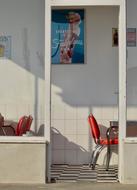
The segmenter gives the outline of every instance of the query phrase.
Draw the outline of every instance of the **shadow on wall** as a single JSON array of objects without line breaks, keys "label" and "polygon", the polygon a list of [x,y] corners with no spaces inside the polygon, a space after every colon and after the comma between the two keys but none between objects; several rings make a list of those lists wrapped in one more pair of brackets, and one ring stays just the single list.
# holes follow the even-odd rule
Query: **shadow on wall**
[{"label": "shadow on wall", "polygon": [[[31,64],[32,60],[31,61],[32,55],[31,48],[29,46],[29,40],[28,29],[26,28],[24,28],[22,32],[23,52],[23,57],[25,65],[24,66],[28,71],[33,73],[35,77],[34,84],[34,118],[38,118],[38,112],[39,102],[38,104],[39,96],[39,86],[38,82],[39,78],[45,79],[44,78],[44,55],[38,51],[36,49],[35,56],[37,61],[37,65],[35,65],[35,66]],[[39,135],[42,136],[44,135],[44,130],[42,135],[42,130],[40,130],[37,121],[37,119],[35,119],[34,122],[35,122],[34,124],[35,130],[34,128],[35,133],[41,134]],[[29,78],[28,77],[28,84],[30,83]],[[29,92],[30,88],[28,85],[28,92]],[[38,131],[39,129],[40,131],[40,132]],[[44,48],[44,43],[43,46]]]},{"label": "shadow on wall", "polygon": [[[51,128],[52,142],[52,163],[57,164],[71,164],[75,165],[82,164],[89,164],[93,147],[91,148],[90,146],[88,150],[84,148],[83,147],[83,146],[78,144],[71,141],[62,134],[61,133],[60,131],[53,127]],[[100,160],[100,156],[97,163],[100,164],[105,165],[106,163],[107,156],[106,153],[106,148],[104,148],[101,153],[102,155]],[[111,157],[115,152],[117,155],[117,150],[116,148],[112,148]],[[106,127],[102,126],[99,127],[101,127],[101,131],[106,131]],[[91,141],[92,141],[92,137],[88,140]],[[82,138],[81,141],[82,143]]]},{"label": "shadow on wall", "polygon": [[[66,138],[65,136],[60,133],[60,131],[55,128],[52,127],[51,130],[51,134],[53,138],[52,145],[52,149],[53,153],[52,158],[52,162],[55,164],[81,164],[81,158],[84,159],[85,163],[88,163],[88,160],[90,156],[90,154],[87,150],[75,143]],[[63,148],[66,147],[66,149]]]},{"label": "shadow on wall", "polygon": [[[109,69],[112,70],[112,68],[102,68],[101,64],[97,63],[96,64],[96,68],[92,69],[92,65],[86,65],[86,64],[82,66],[77,65],[77,67],[74,65],[64,66],[63,64],[60,68],[60,66],[52,66],[52,90],[55,90],[52,93],[56,93],[56,96],[60,97],[63,102],[69,105],[74,106],[85,107],[89,107],[89,112],[90,110],[89,104],[93,106],[92,107],[106,106],[110,107],[118,104],[117,103],[118,98],[116,94],[118,90],[118,79],[116,71],[113,72],[112,79],[108,79],[112,77],[105,73],[109,73]],[[100,69],[101,73],[100,75],[99,71]],[[52,95],[54,99],[54,94]],[[116,83],[115,85],[115,81],[116,79]],[[56,92],[54,92],[55,91],[56,88]]]},{"label": "shadow on wall", "polygon": [[[115,106],[116,108],[118,105],[118,96],[117,92],[118,86],[114,80],[118,74],[115,69],[111,80],[111,71],[109,74],[109,68],[104,68],[106,67],[100,69],[102,73],[101,76],[97,76],[98,70],[97,65],[93,69],[88,65],[78,66],[80,65],[75,66],[67,66],[61,65],[63,66],[53,66],[52,73],[52,98],[54,104],[54,96],[59,98],[59,102],[63,102],[73,108],[76,106],[80,108],[88,107],[89,113],[92,112],[92,107],[98,107],[103,106],[107,108]],[[132,115],[129,115],[129,119],[137,120],[137,115],[135,115],[135,109],[137,109],[137,84],[136,86],[137,78],[137,67],[132,67],[127,69],[127,102],[128,108],[132,107],[134,109]],[[89,151],[86,151],[85,154],[89,160],[90,151],[93,146],[93,139],[89,137],[89,145],[90,149]],[[112,158],[114,154],[118,154],[118,150],[117,150],[116,146],[112,146]],[[101,132],[105,138],[106,125],[105,125],[101,127]],[[61,132],[57,134],[65,141],[68,142],[70,141],[66,137],[62,135]],[[77,143],[74,143],[74,149],[80,149]],[[82,148],[81,154],[85,155],[83,149]],[[85,78],[83,77],[85,72],[86,74]],[[61,150],[57,153],[60,154]],[[105,73],[107,70],[107,76]],[[118,76],[116,80],[118,82]],[[129,130],[132,131],[131,127]],[[54,142],[53,146],[53,148],[55,144]],[[102,161],[105,163],[105,160]],[[73,69],[69,68],[73,67]],[[108,111],[108,115],[110,114]],[[65,150],[66,152],[69,150]],[[118,72],[118,67],[117,70]],[[54,137],[53,140],[54,141]]]},{"label": "shadow on wall", "polygon": [[[44,123],[44,118],[40,117],[41,112],[39,111],[40,107],[44,105],[44,89],[43,85],[45,78],[44,66],[45,64],[44,56],[45,50],[45,0],[23,0],[25,1],[17,0],[5,0],[1,1],[0,12],[0,18],[5,18],[5,22],[1,22],[1,26],[4,30],[2,36],[4,35],[11,36],[11,46],[10,48],[8,42],[6,42],[6,53],[11,50],[11,60],[0,59],[1,73],[1,82],[3,78],[2,67],[6,78],[5,84],[9,84],[8,86],[8,90],[3,87],[5,85],[1,85],[0,91],[2,91],[1,98],[1,104],[3,98],[7,107],[0,111],[10,119],[17,120],[20,116],[28,113],[32,115],[34,119],[33,124],[35,133],[37,133],[39,129],[39,125]],[[21,107],[15,106],[10,109],[6,108],[12,104],[19,104]],[[6,62],[13,62],[17,67],[13,69],[11,65]],[[5,70],[7,67],[7,73]],[[6,97],[8,93],[9,97]],[[17,71],[20,70],[20,72]]]},{"label": "shadow on wall", "polygon": [[[113,71],[112,79],[108,80],[110,78],[109,73],[110,67],[106,68],[97,62],[93,69],[91,64],[86,65],[76,65],[78,66],[72,65],[52,66],[52,103],[54,108],[58,103],[70,108],[72,116],[75,108],[77,109],[76,114],[76,121],[80,122],[80,120],[87,121],[88,115],[91,111],[94,115],[94,107],[98,109],[105,107],[106,108],[116,107],[118,98],[115,92],[117,89],[117,85],[113,81],[115,78],[115,71]],[[87,147],[86,151],[81,150],[77,142],[72,142],[74,143],[74,149],[79,151],[75,151],[78,156],[78,152],[81,152],[82,157],[76,156],[76,163],[79,163],[78,158],[80,161],[80,163],[85,163],[85,164],[89,163],[91,153],[93,149],[94,145],[93,139],[90,134],[86,134],[88,140]],[[69,138],[67,134],[62,134],[61,130],[58,134],[62,139],[63,143],[65,141],[64,145],[60,150],[58,144],[58,149],[56,149],[56,144],[57,142],[53,143],[53,147],[57,150],[53,150],[53,157],[56,157],[56,154],[61,154],[61,150],[64,156],[66,156],[71,151],[68,149],[66,149],[66,144],[71,142],[69,142]],[[101,133],[105,136],[107,126],[104,124],[101,128]],[[104,150],[104,155],[100,157],[102,158],[101,162],[103,165],[106,161],[106,150]],[[77,117],[79,109],[84,111],[82,111],[84,116]],[[64,116],[60,119],[66,120],[66,114],[64,110]],[[97,69],[101,66],[100,70],[102,74],[96,74],[100,71]],[[108,118],[99,118],[105,120],[110,119],[108,115]],[[58,160],[53,158],[53,163]],[[62,112],[62,110],[58,108],[58,112]],[[53,111],[53,123],[54,121],[54,109]],[[74,135],[79,136],[78,131]],[[54,134],[51,139],[54,142]],[[66,157],[64,162],[62,157],[62,163],[66,162]],[[85,124],[83,127],[84,128],[89,126]],[[81,145],[82,149],[85,146]],[[83,159],[85,155],[86,159]],[[106,76],[106,71],[108,73]],[[111,114],[108,112],[109,115]],[[70,118],[73,119],[74,117]],[[96,113],[95,116],[96,118]],[[82,143],[82,138],[81,141]],[[64,146],[64,151],[63,149]]]},{"label": "shadow on wall", "polygon": [[[0,76],[2,82],[6,74],[6,80],[2,86],[1,84],[0,90],[2,91],[1,96],[1,101],[0,105],[2,114],[9,119],[17,121],[22,115],[28,115],[26,114],[32,115],[34,119],[32,124],[34,130],[36,134],[39,129],[39,125],[44,123],[44,114],[44,110],[41,109],[42,105],[44,108],[44,89],[43,84],[45,79],[44,74],[45,76],[44,67],[45,63],[44,58],[44,37],[38,35],[37,31],[39,27],[39,23],[36,22],[33,27],[33,24],[28,26],[29,27],[24,27],[24,25],[21,21],[21,25],[17,32],[22,38],[18,38],[18,35],[14,36],[16,33],[12,35],[12,55],[11,60],[6,58],[1,57],[0,62],[1,74],[0,72],[1,78]],[[42,38],[43,42],[41,43],[37,42]],[[41,20],[42,15],[39,15],[40,19]],[[15,25],[11,23],[10,27]],[[43,32],[44,30],[44,21],[43,23]],[[20,0],[18,5],[19,5],[22,2]],[[35,27],[36,31],[31,28]],[[32,0],[29,0],[28,3],[29,4]],[[34,0],[34,4],[38,2]],[[20,21],[20,17],[16,20]],[[39,2],[41,3],[43,1],[44,4],[44,0]],[[25,5],[27,6],[27,0]],[[10,21],[10,15],[9,17],[9,23]],[[42,30],[40,29],[40,35]],[[30,35],[30,31],[34,31],[31,33]],[[5,9],[4,13],[7,10]],[[42,14],[44,15],[44,11]],[[42,19],[44,20],[44,16]],[[30,15],[31,18],[31,12]],[[16,3],[15,6],[16,8]]]},{"label": "shadow on wall", "polygon": [[44,134],[44,124],[40,125],[39,130],[38,128],[37,136],[43,136]]},{"label": "shadow on wall", "polygon": [[[84,64],[56,65],[52,65],[52,103],[54,107],[57,104],[61,104],[71,109],[68,112],[73,115],[73,111],[76,107],[76,115],[75,120],[79,122],[82,121],[86,122],[89,114],[91,111],[94,115],[94,108],[96,108],[100,111],[103,108],[105,111],[105,115],[107,115],[106,113],[108,110],[108,117],[101,116],[99,119],[104,121],[101,123],[103,124],[102,131],[104,136],[106,130],[105,121],[110,119],[109,107],[113,113],[112,107],[117,107],[118,101],[118,97],[116,93],[118,90],[118,48],[113,49],[112,44],[112,39],[110,38],[111,34],[112,26],[115,22],[116,26],[118,23],[118,9],[113,7],[108,7],[102,6],[98,7],[94,7],[90,6],[92,7],[86,8],[86,33],[85,44],[86,48]],[[87,132],[86,135],[88,139],[87,152],[92,151],[94,146],[93,139]],[[60,118],[65,121],[67,118],[64,110],[64,118]],[[82,112],[80,116],[78,116],[78,112]],[[86,124],[82,128],[88,127]],[[106,25],[102,25],[102,23],[107,23]],[[76,135],[79,135],[77,129]],[[58,113],[62,110],[58,109]],[[54,119],[54,112],[53,114],[53,121]],[[68,119],[74,119],[74,117],[70,118]],[[92,24],[90,23],[92,19]],[[64,133],[63,135],[67,137]],[[107,16],[110,15],[110,17]],[[106,110],[104,108],[108,109]]]},{"label": "shadow on wall", "polygon": [[[44,58],[44,40],[39,46],[39,42],[37,45],[37,40],[39,39],[39,33],[37,36],[37,32],[33,31],[33,35],[30,36],[30,28],[28,27],[22,28],[22,26],[18,32],[21,36],[21,39],[12,38],[13,47],[14,51],[12,51],[13,55],[11,61],[6,58],[0,58],[1,74],[1,82],[5,77],[2,72],[7,76],[6,78],[5,85],[1,85],[1,92],[2,90],[1,98],[5,103],[2,102],[1,105],[5,109],[1,109],[2,114],[9,119],[17,121],[22,115],[26,115],[28,114],[32,115],[34,119],[32,125],[33,125],[34,133],[39,134],[39,129],[39,125],[44,123],[43,115],[45,114],[40,112],[44,111],[40,108],[44,105],[43,95],[45,90],[43,89],[44,77],[44,63],[45,65]],[[31,42],[34,35],[38,37],[36,40],[33,40],[33,48]],[[17,49],[15,41],[19,41],[19,50]],[[8,89],[3,88],[8,84]],[[10,105],[15,105],[13,106],[10,109]],[[39,25],[36,24],[36,29]],[[40,135],[43,135],[41,130]],[[9,94],[9,96],[6,95]],[[44,21],[44,16],[43,19]]]}]

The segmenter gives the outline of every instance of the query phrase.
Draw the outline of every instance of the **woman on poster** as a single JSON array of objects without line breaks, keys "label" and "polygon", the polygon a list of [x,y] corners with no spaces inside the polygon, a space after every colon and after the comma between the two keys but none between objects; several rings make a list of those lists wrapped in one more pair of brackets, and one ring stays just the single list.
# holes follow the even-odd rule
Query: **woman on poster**
[{"label": "woman on poster", "polygon": [[75,46],[76,42],[79,37],[80,33],[80,28],[79,26],[81,22],[81,18],[79,14],[75,12],[69,12],[69,13],[66,17],[68,21],[68,29],[64,34],[64,40],[60,45],[60,63],[68,64],[72,63],[72,60],[73,50]]}]

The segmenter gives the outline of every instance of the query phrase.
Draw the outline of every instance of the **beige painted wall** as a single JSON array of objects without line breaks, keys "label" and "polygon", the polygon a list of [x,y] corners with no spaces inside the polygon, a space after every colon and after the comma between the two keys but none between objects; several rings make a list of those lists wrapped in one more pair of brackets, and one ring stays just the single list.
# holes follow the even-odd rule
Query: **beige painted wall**
[{"label": "beige painted wall", "polygon": [[124,142],[124,157],[123,168],[124,168],[123,172],[123,176],[122,180],[124,184],[125,183],[137,184],[137,166],[136,162],[137,158],[137,142],[133,140],[133,143],[132,141],[130,142]]},{"label": "beige painted wall", "polygon": [[7,143],[8,144],[4,143],[0,144],[0,150],[1,154],[0,155],[0,183],[43,183],[44,185],[46,178],[45,174],[46,168],[45,164],[46,162],[46,146],[43,142],[43,144],[29,143]]}]

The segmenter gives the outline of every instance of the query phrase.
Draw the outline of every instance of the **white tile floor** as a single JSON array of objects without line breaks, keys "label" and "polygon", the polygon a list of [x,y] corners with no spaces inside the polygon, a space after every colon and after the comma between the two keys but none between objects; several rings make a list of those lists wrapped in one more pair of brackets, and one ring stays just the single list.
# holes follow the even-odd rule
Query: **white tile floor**
[{"label": "white tile floor", "polygon": [[109,171],[107,171],[105,170],[105,166],[101,166],[97,165],[95,170],[93,170],[87,165],[52,165],[51,170],[51,177],[54,182],[74,182],[81,181],[98,182],[118,182],[118,166],[116,165],[110,166]]}]

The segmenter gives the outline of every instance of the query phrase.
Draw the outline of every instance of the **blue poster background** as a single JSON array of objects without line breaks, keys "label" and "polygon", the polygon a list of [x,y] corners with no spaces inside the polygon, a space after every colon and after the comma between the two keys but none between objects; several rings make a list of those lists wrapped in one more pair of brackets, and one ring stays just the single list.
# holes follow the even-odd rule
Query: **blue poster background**
[{"label": "blue poster background", "polygon": [[69,24],[67,17],[67,15],[71,12],[77,13],[81,16],[80,17],[81,20],[79,25],[80,33],[78,38],[76,41],[75,45],[73,49],[72,60],[71,64],[84,64],[84,10],[82,9],[74,9],[70,10],[67,9],[63,10],[52,10],[52,26],[51,35],[52,37],[51,42],[51,46],[52,64],[60,64],[60,52],[61,48],[60,45],[62,41],[63,43],[64,37],[64,33],[68,30]]},{"label": "blue poster background", "polygon": [[2,36],[4,35],[0,36],[0,57],[3,58],[11,59],[11,36]]}]

